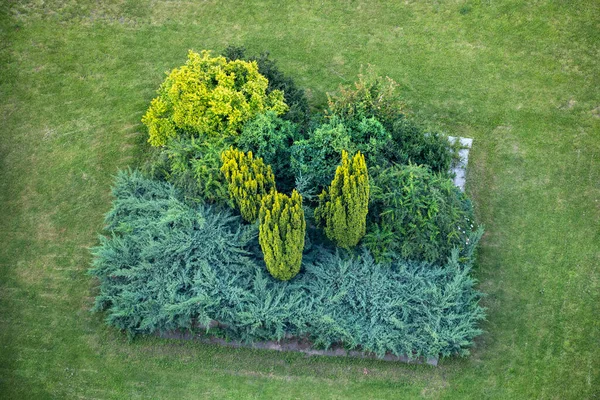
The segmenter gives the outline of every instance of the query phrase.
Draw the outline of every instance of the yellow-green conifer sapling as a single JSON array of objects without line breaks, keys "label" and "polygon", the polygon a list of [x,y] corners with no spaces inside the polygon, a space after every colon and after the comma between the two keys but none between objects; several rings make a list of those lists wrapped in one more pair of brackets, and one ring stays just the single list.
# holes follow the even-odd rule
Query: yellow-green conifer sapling
[{"label": "yellow-green conifer sapling", "polygon": [[252,152],[245,153],[234,148],[230,148],[221,154],[222,165],[221,170],[225,177],[228,183],[228,188],[230,197],[239,209],[242,216],[245,220],[252,223],[257,220],[262,198],[275,189],[275,180],[270,166],[265,164],[261,158],[254,158]]},{"label": "yellow-green conifer sapling", "polygon": [[350,160],[347,151],[342,151],[342,160],[336,171],[335,176],[329,188],[324,190],[319,196],[319,204],[315,211],[315,218],[318,224],[323,226],[327,237],[337,243],[340,247],[348,249],[356,245],[365,234],[366,230],[366,219],[368,211],[369,195],[369,181],[367,168],[364,156],[359,152]]},{"label": "yellow-green conifer sapling", "polygon": [[263,197],[260,210],[259,223],[259,242],[263,252],[266,266],[271,275],[277,279],[286,281],[294,277],[300,270],[305,238],[306,225],[301,195],[294,189],[291,197],[274,191]]}]

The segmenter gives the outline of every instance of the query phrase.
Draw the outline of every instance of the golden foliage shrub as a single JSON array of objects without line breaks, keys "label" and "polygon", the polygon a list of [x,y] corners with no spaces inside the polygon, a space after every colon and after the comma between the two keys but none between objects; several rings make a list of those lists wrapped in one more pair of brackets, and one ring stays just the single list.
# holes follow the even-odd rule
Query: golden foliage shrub
[{"label": "golden foliage shrub", "polygon": [[263,252],[266,266],[272,276],[280,280],[288,280],[297,275],[300,270],[305,239],[306,225],[301,195],[294,189],[291,197],[274,191],[263,198],[260,210],[259,242]]},{"label": "golden foliage shrub", "polygon": [[186,64],[171,71],[158,90],[158,97],[153,100],[142,121],[148,127],[150,144],[157,147],[166,145],[170,139],[182,134],[201,138],[215,136],[230,136],[238,134],[243,124],[259,113],[271,110],[280,115],[289,109],[284,101],[283,92],[275,90],[267,94],[268,80],[260,74],[256,63],[239,60],[227,61],[226,57],[211,57],[209,51],[203,51],[199,54],[190,50]]},{"label": "golden foliage shrub", "polygon": [[359,152],[350,160],[346,151],[342,151],[342,160],[336,171],[335,176],[328,190],[326,188],[319,196],[319,205],[315,210],[315,218],[320,225],[324,226],[326,236],[335,242],[341,247],[348,249],[356,245],[365,234],[366,230],[366,219],[368,211],[369,195],[370,190],[368,172],[364,156]]}]

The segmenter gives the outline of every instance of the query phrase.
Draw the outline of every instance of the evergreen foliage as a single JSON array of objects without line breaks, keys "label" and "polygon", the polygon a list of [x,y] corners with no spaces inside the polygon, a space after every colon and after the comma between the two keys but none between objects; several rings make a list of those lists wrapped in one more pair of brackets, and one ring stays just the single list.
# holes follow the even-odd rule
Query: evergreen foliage
[{"label": "evergreen foliage", "polygon": [[290,164],[290,148],[296,139],[300,139],[300,134],[296,125],[292,122],[281,119],[273,111],[259,114],[244,126],[242,132],[237,141],[237,147],[241,150],[246,152],[251,151],[257,157],[263,158],[264,162],[271,166],[277,183],[278,190],[290,193],[294,186],[294,178]]},{"label": "evergreen foliage", "polygon": [[113,191],[115,198],[112,209],[106,216],[106,227],[110,237],[100,236],[100,246],[92,250],[95,256],[91,273],[100,279],[100,291],[95,304],[95,309],[108,309],[107,322],[131,334],[191,327],[194,318],[201,318],[189,303],[198,269],[209,268],[220,263],[228,264],[235,269],[248,269],[253,267],[243,248],[255,237],[255,230],[239,225],[239,219],[204,206],[192,208],[184,203],[179,192],[172,185],[147,179],[137,172],[131,173],[121,172],[117,177]]},{"label": "evergreen foliage", "polygon": [[239,60],[228,61],[223,57],[211,57],[209,51],[202,51],[201,55],[189,50],[188,59],[185,65],[170,72],[158,91],[158,97],[152,101],[149,109],[141,120],[148,127],[150,144],[154,146],[165,146],[171,139],[181,136],[195,136],[203,140],[210,137],[237,135],[243,124],[261,112],[272,110],[280,114],[288,110],[281,91],[274,90],[267,94],[268,80],[259,73],[256,63]]},{"label": "evergreen foliage", "polygon": [[318,224],[323,225],[327,237],[337,243],[340,247],[348,249],[355,246],[365,234],[369,200],[369,181],[366,163],[363,155],[359,151],[350,161],[345,149],[342,153],[342,160],[336,171],[335,176],[328,190],[324,190],[319,196],[319,205],[315,210],[315,218]]},{"label": "evergreen foliage", "polygon": [[308,138],[296,141],[291,150],[291,166],[296,177],[302,176],[310,182],[318,190],[328,187],[334,176],[339,162],[339,156],[342,151],[348,151],[352,156],[358,151],[364,154],[371,165],[387,164],[384,154],[385,149],[392,138],[379,121],[372,117],[364,118],[349,125],[339,118],[334,116],[327,123],[323,124],[310,133]]},{"label": "evergreen foliage", "polygon": [[[411,163],[428,165],[433,171],[445,174],[449,172],[452,162],[458,158],[458,148],[450,143],[447,136],[437,132],[430,132],[408,118],[404,103],[400,100],[397,90],[398,84],[389,77],[384,78],[377,75],[370,65],[366,72],[358,74],[358,81],[354,83],[354,87],[340,87],[338,93],[328,96],[328,108],[327,113],[330,118],[337,118],[351,130],[357,130],[356,126],[365,119],[373,118],[380,122],[389,135],[379,148],[384,151],[374,164],[369,158],[370,165],[385,166],[382,162],[405,164]],[[382,142],[383,137],[377,139]],[[363,150],[366,155],[370,154]]]},{"label": "evergreen foliage", "polygon": [[265,77],[268,81],[267,94],[277,90],[283,92],[285,102],[289,108],[286,112],[282,114],[282,118],[297,124],[301,130],[305,130],[310,120],[310,111],[308,102],[304,90],[297,87],[293,79],[281,72],[275,60],[271,59],[268,52],[264,52],[257,56],[246,56],[246,49],[242,46],[236,46],[230,45],[223,51],[223,55],[229,60],[237,60],[256,61],[259,73]]},{"label": "evergreen foliage", "polygon": [[472,204],[461,191],[455,186],[451,180],[439,174],[432,173],[429,168],[411,164],[407,166],[396,165],[379,173],[377,181],[373,184],[372,193],[371,212],[374,222],[365,238],[365,243],[380,261],[388,260],[397,254],[405,258],[424,260],[431,262],[442,262],[450,256],[453,248],[464,250],[469,243],[469,235],[473,228]]},{"label": "evergreen foliage", "polygon": [[[484,314],[478,303],[480,297],[469,274],[482,229],[473,229],[471,202],[446,178],[456,152],[443,135],[426,131],[407,119],[392,80],[375,76],[372,70],[361,76],[353,89],[342,88],[337,96],[329,96],[329,109],[321,121],[309,120],[305,94],[280,72],[267,53],[245,60],[244,48],[229,47],[225,57],[211,57],[209,52],[189,53],[187,64],[170,72],[142,121],[147,125],[156,157],[147,167],[145,177],[139,172],[120,173],[115,180],[113,209],[105,217],[109,237],[101,237],[90,273],[101,281],[95,309],[107,311],[107,322],[132,335],[160,330],[189,329],[219,321],[228,336],[246,341],[280,339],[288,335],[309,338],[315,345],[328,347],[335,343],[384,355],[389,352],[414,357],[467,353],[474,337],[480,333],[477,324]],[[333,252],[322,247],[327,238],[348,251],[364,238],[365,247],[360,251]],[[244,224],[223,206],[235,205],[249,225]],[[276,185],[291,196],[276,191]]]},{"label": "evergreen foliage", "polygon": [[153,149],[151,158],[144,166],[143,170],[146,175],[155,179],[163,180],[171,183],[181,190],[186,198],[191,201],[222,205],[230,203],[227,181],[221,171],[221,152],[228,147],[227,141],[214,139],[205,141],[191,137],[180,137],[170,141],[169,146],[159,149]]},{"label": "evergreen foliage", "polygon": [[377,75],[373,67],[369,65],[365,73],[361,70],[358,76],[358,81],[354,82],[354,87],[340,87],[338,93],[334,94],[328,94],[328,115],[340,117],[343,121],[359,121],[365,118],[369,118],[374,117],[381,122],[389,129],[394,121],[405,114],[405,105],[400,99],[397,90],[398,84],[392,79],[388,77],[383,78]]},{"label": "evergreen foliage", "polygon": [[253,223],[258,217],[259,211],[263,197],[275,189],[275,180],[270,166],[264,164],[261,158],[254,158],[252,152],[245,153],[233,148],[228,149],[221,154],[222,165],[221,170],[227,182],[230,196],[237,206],[243,218],[247,221]]},{"label": "evergreen foliage", "polygon": [[460,148],[458,141],[454,144],[450,143],[447,136],[437,132],[428,131],[419,125],[404,116],[399,116],[391,125],[389,129],[392,139],[385,147],[385,156],[391,163],[426,165],[434,172],[448,175],[453,163],[458,160],[458,152]]},{"label": "evergreen foliage", "polygon": [[480,294],[474,289],[475,281],[470,276],[474,249],[481,235],[481,231],[471,234],[463,262],[454,250],[446,263],[437,265],[397,260],[387,267],[378,266],[368,252],[350,258],[318,248],[304,256],[302,273],[290,282],[280,282],[270,277],[260,259],[254,257],[251,250],[256,242],[256,225],[243,225],[229,213],[205,206],[191,207],[182,201],[180,193],[171,184],[149,180],[135,173],[119,173],[113,191],[116,198],[106,218],[108,237],[100,236],[100,246],[93,249],[94,259],[90,273],[100,280],[100,290],[95,303],[95,310],[105,310],[107,323],[132,335],[178,329],[193,329],[196,325],[207,326],[214,320],[219,321],[228,337],[245,341],[280,339],[287,335],[308,338],[318,346],[328,347],[335,343],[372,352],[382,356],[388,352],[409,357],[467,354],[475,336],[481,333],[476,324],[484,317],[483,309],[478,305]]},{"label": "evergreen foliage", "polygon": [[266,266],[271,275],[280,280],[291,280],[300,270],[304,246],[306,227],[302,205],[302,199],[298,192],[294,190],[291,197],[274,191],[263,197],[260,209],[259,242],[263,252]]}]

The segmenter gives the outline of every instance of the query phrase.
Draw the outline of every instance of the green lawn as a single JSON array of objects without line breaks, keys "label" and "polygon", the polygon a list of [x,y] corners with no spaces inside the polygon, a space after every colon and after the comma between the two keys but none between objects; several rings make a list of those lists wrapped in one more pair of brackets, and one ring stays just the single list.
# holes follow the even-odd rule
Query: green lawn
[{"label": "green lawn", "polygon": [[[185,2],[87,1],[2,1],[0,24],[0,398],[62,398],[422,398],[600,399],[600,3],[594,0],[563,2],[523,1],[336,1],[240,2],[238,7],[222,1]],[[144,151],[144,130],[140,120],[166,71],[184,63],[188,49],[223,49],[228,43],[245,44],[252,53],[269,49],[282,68],[307,89],[313,106],[322,107],[326,93],[354,80],[361,64],[373,63],[378,72],[396,79],[415,117],[449,133],[475,138],[468,174],[468,190],[476,201],[478,218],[486,227],[476,271],[489,317],[469,359],[444,359],[438,368],[351,359],[308,358],[301,355],[216,347],[198,343],[141,338],[129,343],[124,335],[104,326],[101,315],[89,313],[97,288],[86,274],[93,245],[111,201],[109,184],[118,168],[134,165]]]}]

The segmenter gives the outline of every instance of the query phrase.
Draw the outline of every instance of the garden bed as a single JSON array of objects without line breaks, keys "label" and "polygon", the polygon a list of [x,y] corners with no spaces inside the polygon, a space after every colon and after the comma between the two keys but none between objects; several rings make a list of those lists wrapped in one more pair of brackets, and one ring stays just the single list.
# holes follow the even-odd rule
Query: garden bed
[{"label": "garden bed", "polygon": [[[463,194],[470,140],[426,131],[408,118],[394,93],[395,83],[389,79],[361,75],[354,89],[343,88],[329,99],[329,108],[323,115],[311,116],[301,90],[275,69],[275,64],[263,55],[249,63],[237,49],[227,49],[228,58],[190,52],[186,65],[171,71],[143,119],[155,150],[142,171],[120,172],[115,181],[113,209],[106,215],[107,236],[100,236],[101,245],[94,249],[94,265],[90,272],[101,281],[95,309],[107,312],[107,322],[131,335],[160,333],[166,337],[196,338],[214,343],[336,356],[347,356],[435,364],[440,356],[467,355],[484,314],[471,272],[476,246],[484,231],[474,221],[471,201]],[[189,334],[201,327],[206,327],[202,335]]]},{"label": "garden bed", "polygon": [[[356,350],[349,350],[338,344],[334,344],[327,350],[315,348],[312,342],[306,338],[300,339],[288,335],[280,340],[257,341],[250,343],[213,336],[206,333],[215,328],[224,328],[225,326],[217,321],[210,321],[207,326],[196,325],[193,330],[176,330],[164,332],[157,332],[158,336],[169,339],[190,340],[196,340],[205,343],[236,348],[242,348],[263,349],[288,352],[297,352],[312,356],[347,357],[373,359],[378,359],[384,361],[434,365],[438,366],[439,356],[421,357],[416,358],[405,355],[395,355],[387,352],[382,358],[373,353]],[[453,144],[457,139],[461,142],[460,157],[459,162],[454,165],[452,171],[454,184],[464,191],[465,179],[469,152],[474,140],[467,138],[448,137]]]}]

